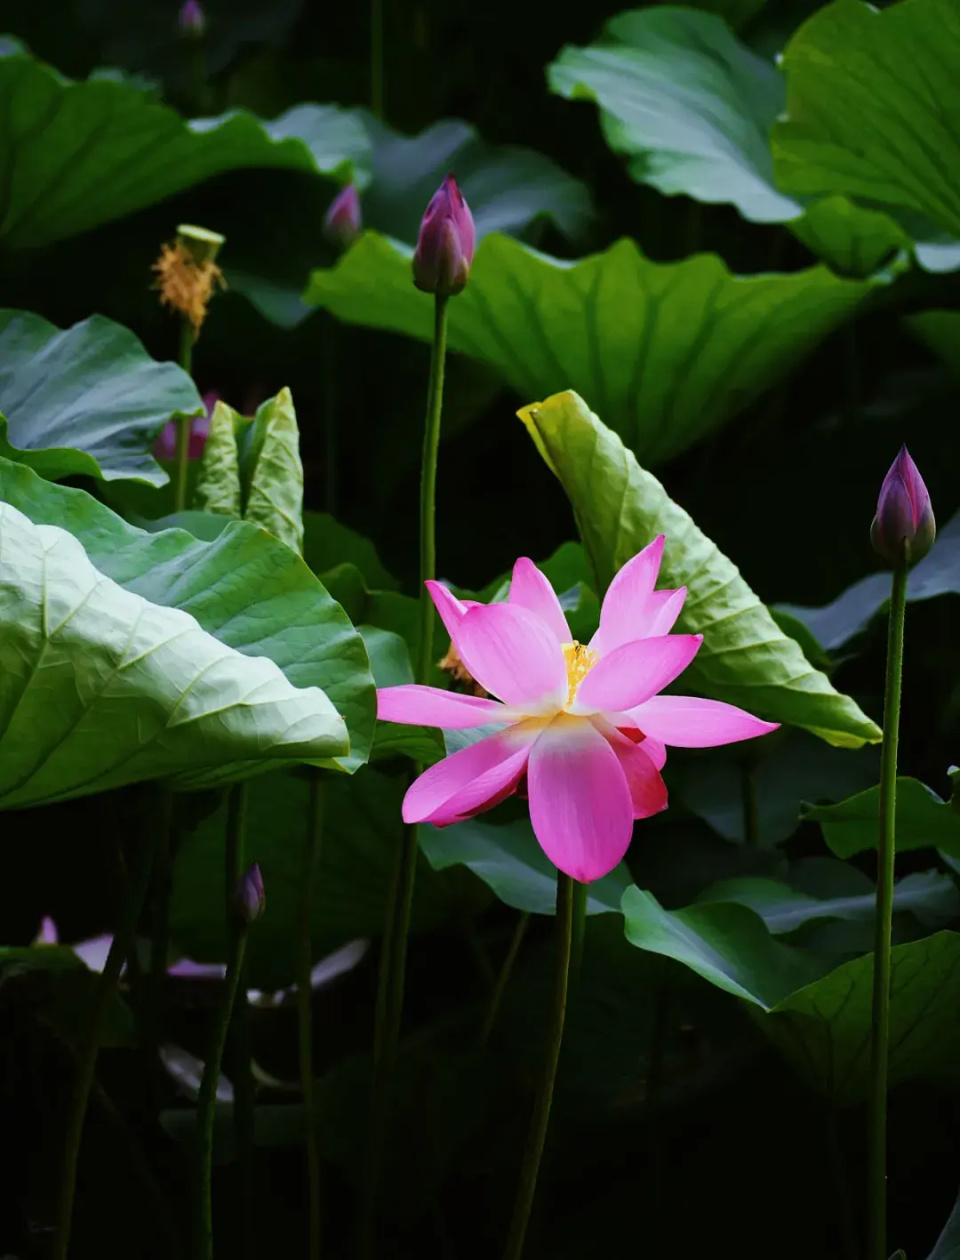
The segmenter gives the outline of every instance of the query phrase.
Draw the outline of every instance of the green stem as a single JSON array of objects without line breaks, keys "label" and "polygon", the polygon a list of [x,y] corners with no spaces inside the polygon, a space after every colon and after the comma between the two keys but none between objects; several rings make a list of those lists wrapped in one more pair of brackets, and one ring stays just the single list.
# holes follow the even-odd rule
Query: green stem
[{"label": "green stem", "polygon": [[[174,498],[175,512],[185,510],[187,493],[190,439],[193,421],[191,417],[178,416],[175,421],[176,435],[175,459]],[[181,322],[179,365],[188,375],[192,375],[192,351],[194,340],[194,331],[187,317],[182,317]]]},{"label": "green stem", "polygon": [[155,834],[147,844],[139,845],[124,893],[119,923],[103,969],[96,981],[84,1040],[79,1050],[75,1083],[68,1116],[61,1168],[53,1249],[53,1260],[66,1260],[68,1253],[78,1163],[87,1108],[94,1081],[98,1051],[111,1001],[116,991],[124,960],[133,950],[136,925],[145,899],[156,841]]},{"label": "green stem", "polygon": [[196,1260],[213,1260],[212,1191],[212,1159],[216,1106],[216,1095],[225,1043],[233,1009],[239,988],[247,938],[248,926],[240,916],[236,916],[236,921],[230,932],[224,994],[213,1031],[201,1082],[198,1104],[199,1146],[199,1198],[195,1252]]},{"label": "green stem", "polygon": [[417,682],[428,684],[433,662],[433,630],[435,613],[433,603],[424,582],[436,577],[436,536],[435,505],[438,455],[443,395],[447,322],[447,298],[438,294],[435,298],[434,331],[422,458],[420,508],[420,631]]},{"label": "green stem", "polygon": [[[238,978],[240,1000],[231,1002],[232,1012],[225,1033],[229,1040],[234,1091],[233,1121],[240,1176],[241,1255],[252,1255],[254,1240],[254,1211],[256,1200],[254,1117],[255,1087],[251,1067],[252,1054],[250,1008],[246,998],[246,974],[241,955]],[[245,835],[246,831],[247,785],[242,782],[232,787],[228,796],[225,842],[225,916],[229,932],[233,937],[239,932],[231,902],[232,891],[247,870]]]},{"label": "green stem", "polygon": [[313,1066],[312,993],[311,975],[313,958],[311,924],[313,892],[320,858],[323,818],[323,787],[319,771],[314,771],[310,779],[308,825],[300,890],[299,955],[297,978],[297,998],[299,1041],[299,1065],[306,1140],[309,1211],[309,1260],[319,1260],[321,1252],[321,1173],[319,1151],[317,1142]]},{"label": "green stem", "polygon": [[547,1050],[520,1174],[514,1210],[503,1260],[520,1260],[535,1194],[538,1175],[547,1132],[564,1026],[573,939],[574,908],[577,896],[574,880],[558,870],[557,879],[557,942],[554,989],[548,1034]]},{"label": "green stem", "polygon": [[571,958],[570,969],[570,992],[572,997],[578,984],[582,962],[586,921],[588,888],[586,884],[574,881],[574,890]]},{"label": "green stem", "polygon": [[371,0],[370,69],[371,110],[377,118],[382,118],[384,109],[384,15],[383,0]]},{"label": "green stem", "polygon": [[880,784],[879,825],[872,1010],[869,1173],[869,1260],[887,1260],[886,1213],[886,1109],[888,1060],[892,917],[894,882],[897,752],[901,696],[903,641],[908,566],[902,559],[893,572],[890,607],[884,705]]},{"label": "green stem", "polygon": [[506,954],[488,1004],[479,1039],[480,1047],[484,1046],[488,1041],[495,1023],[497,1016],[530,921],[530,912],[522,912],[519,916]]}]

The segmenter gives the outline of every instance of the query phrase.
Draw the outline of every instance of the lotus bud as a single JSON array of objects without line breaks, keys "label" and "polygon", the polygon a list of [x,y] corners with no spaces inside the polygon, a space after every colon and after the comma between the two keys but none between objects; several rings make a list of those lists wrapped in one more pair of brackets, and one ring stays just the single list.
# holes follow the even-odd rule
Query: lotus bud
[{"label": "lotus bud", "polygon": [[324,219],[324,233],[328,241],[344,250],[359,236],[362,229],[362,221],[359,197],[356,187],[352,184],[348,184],[339,192],[330,205]]},{"label": "lotus bud", "polygon": [[915,564],[927,554],[934,543],[936,531],[935,522],[928,491],[913,460],[904,445],[884,479],[880,492],[877,509],[870,531],[873,548],[889,564],[896,565],[903,561],[909,566]]},{"label": "lotus bud", "polygon": [[460,293],[466,285],[475,253],[475,228],[471,212],[452,174],[445,179],[430,201],[421,223],[413,264],[414,283],[419,290],[447,297]]},{"label": "lotus bud", "polygon": [[200,38],[204,35],[206,28],[206,17],[203,9],[198,0],[185,0],[179,12],[178,19],[179,28],[184,35],[193,38]]},{"label": "lotus bud", "polygon": [[263,915],[265,907],[265,897],[263,881],[258,865],[254,863],[235,885],[231,898],[232,907],[237,916],[248,926]]}]

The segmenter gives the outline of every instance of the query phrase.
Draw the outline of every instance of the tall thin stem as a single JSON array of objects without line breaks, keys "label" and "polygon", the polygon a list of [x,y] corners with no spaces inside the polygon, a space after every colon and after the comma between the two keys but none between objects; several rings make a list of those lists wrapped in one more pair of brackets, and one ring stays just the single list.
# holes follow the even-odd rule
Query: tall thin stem
[{"label": "tall thin stem", "polygon": [[907,579],[907,565],[902,558],[893,571],[889,619],[881,762],[872,1016],[869,1169],[869,1260],[887,1260],[886,1183],[886,1111],[888,1064],[892,917],[894,883],[897,755],[901,694],[903,642]]},{"label": "tall thin stem", "polygon": [[230,931],[224,994],[214,1027],[201,1081],[198,1103],[199,1147],[199,1197],[197,1218],[195,1254],[196,1260],[213,1260],[212,1185],[212,1158],[216,1108],[216,1097],[224,1048],[232,1012],[239,988],[247,938],[248,924],[238,916],[237,925]]},{"label": "tall thin stem", "polygon": [[529,925],[530,917],[529,912],[522,912],[519,916],[506,954],[489,1001],[479,1039],[480,1046],[486,1045],[493,1028],[517,958]]},{"label": "tall thin stem", "polygon": [[579,980],[583,954],[586,923],[588,888],[586,884],[574,880],[572,936],[570,971],[570,997],[574,996]]},{"label": "tall thin stem", "polygon": [[314,771],[310,779],[308,822],[300,889],[299,944],[297,979],[297,997],[299,1040],[299,1065],[306,1140],[309,1211],[309,1260],[319,1260],[321,1249],[321,1172],[317,1139],[313,1071],[312,987],[311,976],[313,961],[311,925],[313,892],[320,858],[323,820],[323,787],[319,771]]},{"label": "tall thin stem", "polygon": [[436,577],[436,538],[435,507],[438,454],[441,426],[447,330],[447,297],[437,294],[435,298],[434,332],[422,457],[420,507],[420,629],[417,681],[422,684],[428,683],[433,662],[433,646],[434,606],[424,583]]},{"label": "tall thin stem", "polygon": [[[175,460],[174,501],[175,511],[182,511],[186,506],[186,500],[188,477],[190,439],[193,421],[190,417],[178,416],[175,421],[176,435]],[[194,332],[190,321],[184,316],[181,321],[179,365],[188,375],[192,375],[192,352],[194,340]]]},{"label": "tall thin stem", "polygon": [[119,923],[103,969],[96,981],[84,1040],[78,1051],[76,1076],[64,1141],[53,1248],[53,1260],[65,1260],[68,1254],[78,1163],[86,1114],[95,1076],[97,1057],[111,1000],[115,994],[124,960],[134,947],[134,935],[146,894],[157,834],[152,828],[148,843],[139,845],[124,891]]},{"label": "tall thin stem", "polygon": [[556,920],[557,930],[554,987],[548,1032],[547,1049],[519,1179],[513,1215],[503,1260],[520,1260],[535,1194],[539,1170],[547,1133],[564,1027],[573,939],[574,906],[576,897],[573,879],[558,870]]},{"label": "tall thin stem", "polygon": [[370,89],[371,111],[378,118],[382,118],[384,109],[384,9],[383,0],[371,0],[370,59]]}]

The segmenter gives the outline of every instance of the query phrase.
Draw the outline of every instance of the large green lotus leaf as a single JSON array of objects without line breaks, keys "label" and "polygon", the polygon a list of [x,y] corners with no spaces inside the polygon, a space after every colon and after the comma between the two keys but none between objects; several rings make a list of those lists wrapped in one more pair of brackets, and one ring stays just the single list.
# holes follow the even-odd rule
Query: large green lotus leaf
[{"label": "large green lotus leaf", "polygon": [[[388,775],[369,767],[353,778],[326,776],[323,786],[323,828],[311,919],[315,958],[353,938],[378,936],[382,931],[397,852],[402,841],[401,803],[408,776]],[[251,985],[270,990],[289,984],[296,974],[299,902],[302,888],[304,846],[308,821],[308,780],[297,774],[287,771],[251,779],[246,786],[246,860],[260,863],[266,891],[268,910],[250,937],[248,952]],[[170,919],[172,937],[188,956],[202,961],[222,961],[226,946],[223,902],[225,806],[221,806],[185,838],[176,861]],[[421,859],[415,889],[413,928],[418,931],[433,928],[473,894],[456,872],[436,873]]]},{"label": "large green lotus leaf", "polygon": [[794,35],[782,56],[787,85],[786,112],[771,136],[776,175],[782,189],[797,195],[842,194],[923,214],[951,236],[960,237],[960,11],[952,0],[906,0],[880,10],[858,0],[838,0],[818,10]]},{"label": "large green lotus leaf", "polygon": [[[233,521],[214,539],[204,543],[180,528],[151,533],[133,527],[84,492],[50,484],[20,465],[0,460],[0,496],[38,524],[59,524],[80,541],[97,569],[125,589],[155,604],[189,613],[206,632],[249,657],[270,657],[296,688],[321,687],[345,719],[350,737],[350,756],[338,758],[337,764],[351,770],[366,760],[372,743],[375,714],[375,692],[363,641],[343,611],[295,552],[253,524]],[[192,785],[185,774],[177,782],[184,787]]]},{"label": "large green lotus leaf", "polygon": [[166,778],[188,770],[202,779],[204,770],[264,758],[319,759],[345,754],[349,746],[345,723],[320,688],[296,689],[272,660],[244,655],[208,634],[189,613],[156,605],[134,590],[125,589],[98,570],[75,537],[56,525],[38,525],[7,502],[0,504],[0,646],[0,808],[24,807],[87,794],[145,779]]},{"label": "large green lotus leaf", "polygon": [[[896,822],[896,847],[899,852],[934,847],[955,858],[960,858],[960,811],[918,780],[901,776],[897,781]],[[879,823],[879,787],[875,786],[834,805],[805,807],[803,817],[821,824],[827,846],[840,858],[848,858],[858,853],[876,848]]]},{"label": "large green lotus leaf", "polygon": [[268,123],[241,109],[216,118],[185,121],[175,112],[128,82],[99,78],[73,83],[29,56],[14,52],[0,58],[0,96],[4,103],[0,151],[0,245],[18,248],[45,244],[92,228],[168,197],[218,173],[241,167],[284,167],[363,180],[370,146],[360,122],[334,106],[300,105]]},{"label": "large green lotus leaf", "polygon": [[0,455],[24,463],[51,480],[79,473],[107,480],[129,478],[162,486],[169,478],[150,453],[155,439],[171,417],[201,415],[204,405],[190,377],[173,363],[155,363],[131,331],[97,314],[63,331],[39,316],[21,311],[0,309]]},{"label": "large green lotus leaf", "polygon": [[856,206],[844,196],[831,195],[821,200],[791,197],[776,186],[769,131],[784,108],[786,87],[780,70],[739,41],[720,17],[686,8],[663,6],[625,12],[606,24],[599,42],[585,47],[567,47],[547,70],[551,89],[569,99],[590,99],[597,103],[606,140],[614,150],[628,155],[630,175],[668,195],[682,193],[704,203],[732,203],[748,221],[786,224],[814,252],[846,275],[869,275],[892,254],[915,247],[921,264],[931,270],[952,269],[959,261],[931,243],[936,229],[918,219],[910,231],[882,212]]},{"label": "large green lotus leaf", "polygon": [[[874,573],[855,583],[829,604],[821,608],[786,605],[779,605],[777,610],[799,619],[827,650],[840,648],[856,635],[864,631],[887,603],[890,595],[890,576],[885,573]],[[909,574],[907,589],[908,602],[922,601],[946,594],[960,594],[960,512],[939,530],[933,548]]]},{"label": "large green lotus leaf", "polygon": [[[873,955],[869,954],[846,963],[781,1001],[761,1023],[802,1074],[834,1103],[848,1105],[862,1102],[868,1094],[873,970]],[[889,1085],[908,1080],[954,1073],[960,1050],[960,1023],[955,1019],[960,996],[960,933],[941,931],[917,941],[893,946],[891,966]]]},{"label": "large green lotus leaf", "polygon": [[299,432],[290,389],[284,388],[273,398],[267,400],[259,407],[251,423],[241,430],[240,451],[240,475],[243,498],[243,517],[274,534],[299,554],[303,551],[303,472],[299,448]]},{"label": "large green lotus leaf", "polygon": [[[539,845],[527,819],[495,826],[480,819],[470,819],[444,828],[425,826],[420,829],[419,840],[421,850],[436,871],[463,864],[488,885],[502,902],[518,910],[538,914],[555,915],[557,871]],[[605,877],[589,886],[586,908],[588,914],[619,912],[622,895],[630,885],[629,873],[622,862]]]},{"label": "large green lotus leaf", "polygon": [[[479,244],[468,287],[449,307],[449,347],[492,366],[521,396],[542,396],[569,387],[595,400],[614,429],[647,462],[654,464],[674,457],[735,414],[794,366],[820,339],[849,316],[871,289],[869,284],[839,279],[821,267],[786,275],[735,277],[715,255],[698,255],[672,265],[648,261],[631,240],[621,240],[606,251],[572,263],[552,258],[496,233]],[[427,340],[432,337],[433,299],[415,289],[410,278],[410,250],[393,241],[368,232],[331,269],[314,271],[305,300],[328,309],[340,319],[401,332]]]},{"label": "large green lotus leaf", "polygon": [[[623,896],[626,937],[637,947],[675,959],[720,988],[746,1001],[764,1029],[815,1087],[837,1104],[857,1103],[865,1096],[868,1081],[873,959],[869,953],[829,971],[829,956],[795,948],[775,940],[761,917],[747,906],[717,901],[673,911],[665,910],[651,893],[632,887]],[[960,934],[946,931],[893,947],[890,1018],[890,1083],[937,1074],[953,1064],[960,1049],[960,1026],[953,1015],[960,997]]]},{"label": "large green lotus leaf", "polygon": [[[172,515],[182,517],[182,527],[189,528],[194,522],[207,532],[197,536],[212,537],[219,533],[224,525],[221,518],[205,522],[202,517],[241,519],[242,504],[239,457],[236,435],[238,415],[228,404],[218,399],[211,414],[209,430],[198,467],[191,501],[193,505],[188,518],[186,512]],[[160,527],[181,523],[177,521],[160,518]]]},{"label": "large green lotus leaf", "polygon": [[645,469],[575,393],[566,392],[522,409],[520,415],[542,455],[568,495],[601,591],[605,589],[618,569],[661,532],[667,537],[659,582],[665,588],[687,587],[689,593],[678,625],[682,631],[704,634],[700,652],[682,678],[682,685],[740,706],[764,718],[803,727],[833,744],[854,748],[881,739],[881,731],[850,698],[835,691],[825,675],[811,667],[796,641],[786,636],[728,558],[697,527],[690,516],[668,496],[660,482]]}]

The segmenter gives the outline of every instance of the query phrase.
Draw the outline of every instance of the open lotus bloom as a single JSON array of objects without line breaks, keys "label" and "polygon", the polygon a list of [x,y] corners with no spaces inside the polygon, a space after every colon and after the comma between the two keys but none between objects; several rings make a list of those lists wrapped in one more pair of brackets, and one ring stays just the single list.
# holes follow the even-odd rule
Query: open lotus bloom
[{"label": "open lotus bloom", "polygon": [[504,727],[432,766],[411,785],[403,804],[404,821],[449,825],[488,809],[525,785],[533,830],[553,865],[583,883],[608,874],[626,854],[635,821],[665,809],[668,795],[660,774],[668,747],[710,747],[764,735],[777,727],[724,702],[659,693],[689,665],[701,645],[702,635],[669,634],[685,601],[686,589],[655,591],[664,543],[662,534],[618,572],[604,598],[598,631],[587,646],[573,641],[560,602],[547,579],[528,558],[516,561],[508,602],[485,605],[459,600],[438,582],[426,584],[464,667],[495,700],[411,684],[378,690],[378,716],[383,720],[461,730],[496,723]]}]

